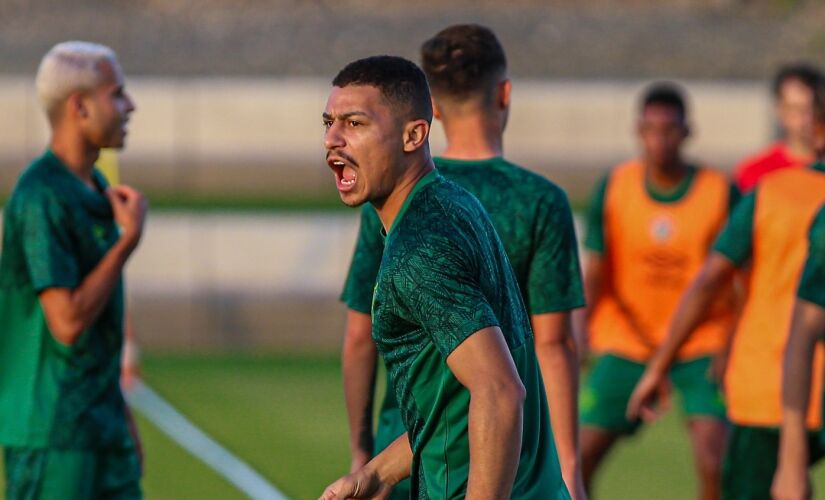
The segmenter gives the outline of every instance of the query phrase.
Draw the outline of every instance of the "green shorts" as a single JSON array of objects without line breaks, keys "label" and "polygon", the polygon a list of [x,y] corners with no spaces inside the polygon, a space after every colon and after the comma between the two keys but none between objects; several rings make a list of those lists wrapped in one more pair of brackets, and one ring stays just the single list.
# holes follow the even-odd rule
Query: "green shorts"
[{"label": "green shorts", "polygon": [[[771,500],[770,489],[778,461],[779,441],[779,432],[777,428],[755,427],[733,425],[723,463],[722,478],[722,495],[724,500]],[[810,466],[825,456],[825,450],[817,433],[810,433],[808,441]]]},{"label": "green shorts", "polygon": [[[598,358],[589,373],[580,393],[580,419],[583,426],[600,428],[614,434],[633,434],[638,428],[641,421],[628,421],[625,416],[629,399],[645,368],[645,364],[610,354],[605,354]],[[725,408],[723,396],[717,383],[710,378],[709,371],[713,359],[710,355],[691,360],[675,363],[668,376],[680,395],[684,412],[689,417],[708,417],[725,420]]]},{"label": "green shorts", "polygon": [[89,500],[102,498],[124,500],[138,500],[143,497],[140,486],[141,468],[138,454],[134,448],[129,448],[110,450],[69,450],[50,448],[4,448],[6,488],[6,499],[11,500]]}]

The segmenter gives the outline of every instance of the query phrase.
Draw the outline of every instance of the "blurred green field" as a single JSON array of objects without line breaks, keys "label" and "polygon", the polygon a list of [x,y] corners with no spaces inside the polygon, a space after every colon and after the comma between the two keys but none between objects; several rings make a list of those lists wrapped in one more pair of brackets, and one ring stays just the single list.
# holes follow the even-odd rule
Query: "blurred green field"
[{"label": "blurred green field", "polygon": [[[347,471],[348,463],[346,425],[338,359],[333,355],[243,354],[150,354],[145,356],[143,368],[146,381],[198,426],[257,470],[292,499],[315,499],[328,483]],[[600,500],[665,498],[677,500],[694,498],[693,470],[686,437],[676,414],[672,414],[617,448],[607,461],[598,480],[595,497]],[[143,485],[147,499],[233,499],[244,497],[223,479],[184,451],[141,418],[139,422],[146,451],[146,473]],[[825,467],[821,464],[814,473],[818,491],[825,491]]]}]

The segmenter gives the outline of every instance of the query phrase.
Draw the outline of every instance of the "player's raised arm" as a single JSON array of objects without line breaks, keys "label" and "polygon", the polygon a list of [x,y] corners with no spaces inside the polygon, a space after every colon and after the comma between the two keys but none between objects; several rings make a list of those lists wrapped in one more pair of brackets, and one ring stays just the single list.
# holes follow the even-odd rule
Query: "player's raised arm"
[{"label": "player's raised arm", "polygon": [[38,294],[50,329],[57,340],[68,345],[73,344],[85,329],[95,321],[107,303],[114,288],[120,279],[123,267],[141,238],[147,205],[145,199],[137,190],[124,186],[107,189],[106,193],[112,206],[116,223],[121,227],[121,235],[117,242],[90,273],[84,277],[79,286],[75,288],[51,287],[43,290]]}]

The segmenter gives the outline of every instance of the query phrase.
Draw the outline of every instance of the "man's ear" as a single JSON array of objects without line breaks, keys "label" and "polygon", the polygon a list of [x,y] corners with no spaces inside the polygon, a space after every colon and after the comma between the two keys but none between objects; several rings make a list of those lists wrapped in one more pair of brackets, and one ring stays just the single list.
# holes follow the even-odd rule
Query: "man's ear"
[{"label": "man's ear", "polygon": [[505,109],[510,106],[511,99],[512,82],[508,79],[505,79],[497,84],[497,104],[501,109]]},{"label": "man's ear", "polygon": [[813,127],[813,143],[815,152],[818,158],[821,158],[825,152],[825,124],[815,119]]},{"label": "man's ear", "polygon": [[433,118],[440,120],[442,120],[442,114],[438,105],[435,99],[436,98],[431,97],[431,102],[433,114]]},{"label": "man's ear", "polygon": [[418,119],[406,123],[403,138],[404,152],[411,153],[419,149],[427,143],[430,128],[430,124],[426,120]]},{"label": "man's ear", "polygon": [[88,117],[88,111],[85,103],[83,94],[80,92],[72,92],[67,98],[63,105],[63,110],[66,115],[75,117],[84,118]]}]

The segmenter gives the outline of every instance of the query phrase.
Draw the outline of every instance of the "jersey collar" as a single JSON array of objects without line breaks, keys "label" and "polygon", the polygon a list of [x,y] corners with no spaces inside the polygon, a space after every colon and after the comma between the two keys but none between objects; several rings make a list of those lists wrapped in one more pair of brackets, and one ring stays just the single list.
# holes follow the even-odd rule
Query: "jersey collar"
[{"label": "jersey collar", "polygon": [[392,232],[394,228],[398,226],[399,222],[406,212],[411,202],[418,192],[420,192],[424,187],[441,178],[437,171],[438,170],[433,170],[420,179],[413,188],[404,201],[389,230],[385,233],[382,228],[382,236],[386,239]]}]

